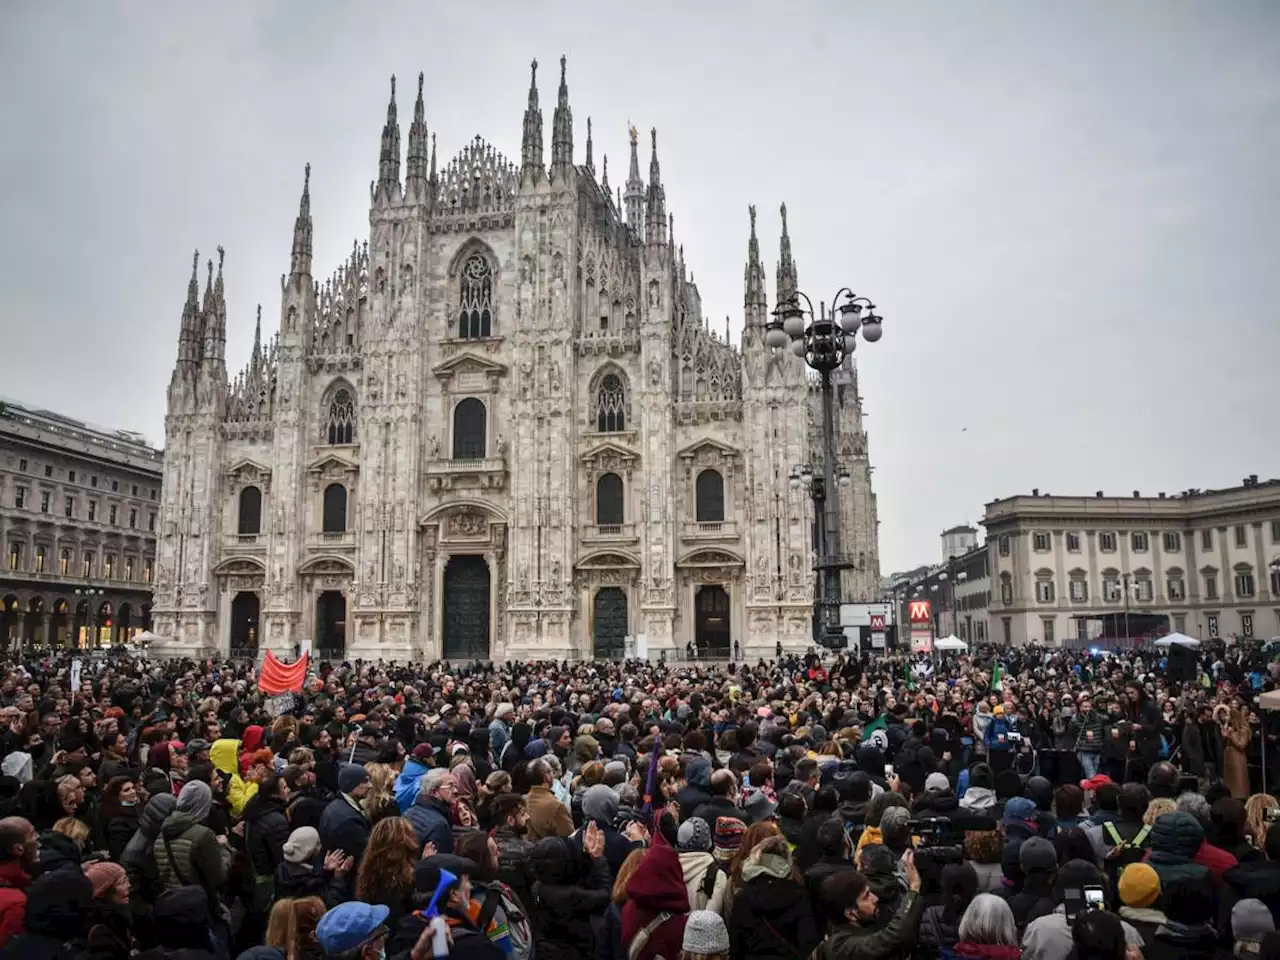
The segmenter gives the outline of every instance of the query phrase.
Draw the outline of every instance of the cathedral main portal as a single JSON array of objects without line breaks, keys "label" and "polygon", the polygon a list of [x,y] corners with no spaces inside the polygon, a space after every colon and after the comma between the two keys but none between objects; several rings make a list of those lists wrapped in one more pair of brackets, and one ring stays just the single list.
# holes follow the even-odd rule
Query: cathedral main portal
[{"label": "cathedral main portal", "polygon": [[488,659],[490,652],[491,577],[488,564],[482,555],[455,555],[449,560],[444,573],[443,598],[443,654],[445,659],[456,660]]}]

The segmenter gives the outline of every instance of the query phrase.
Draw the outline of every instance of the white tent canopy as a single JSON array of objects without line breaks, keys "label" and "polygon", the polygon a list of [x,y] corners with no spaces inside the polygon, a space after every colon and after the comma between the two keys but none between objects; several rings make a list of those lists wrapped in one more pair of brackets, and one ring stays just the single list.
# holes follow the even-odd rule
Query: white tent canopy
[{"label": "white tent canopy", "polygon": [[1161,648],[1167,648],[1175,644],[1191,648],[1198,648],[1201,644],[1198,639],[1179,633],[1171,633],[1160,638],[1155,641],[1155,646]]},{"label": "white tent canopy", "polygon": [[957,637],[952,635],[934,641],[934,649],[945,651],[959,651],[968,649],[968,645]]}]

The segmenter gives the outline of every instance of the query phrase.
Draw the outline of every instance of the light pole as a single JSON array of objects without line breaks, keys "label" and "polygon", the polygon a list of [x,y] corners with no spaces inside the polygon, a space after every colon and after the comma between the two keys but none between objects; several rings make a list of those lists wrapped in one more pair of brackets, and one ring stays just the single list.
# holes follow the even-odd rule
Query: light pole
[{"label": "light pole", "polygon": [[[818,532],[814,626],[815,640],[831,648],[843,645],[843,634],[838,617],[841,598],[840,572],[855,565],[841,555],[836,470],[834,410],[832,375],[854,352],[859,328],[867,342],[876,342],[882,337],[882,318],[875,314],[875,305],[865,297],[859,297],[846,287],[834,294],[830,314],[822,301],[815,312],[811,299],[799,290],[778,304],[766,329],[765,344],[776,349],[788,348],[820,375],[822,411],[822,456],[820,485],[811,468],[809,488],[814,501]],[[793,487],[803,483],[803,470],[792,470]]]},{"label": "light pole", "polygon": [[[953,622],[953,628],[952,633],[959,637],[958,601],[957,590],[960,585],[967,581],[967,573],[963,570],[956,570],[958,563],[956,556],[951,556],[948,560],[946,568],[938,574],[938,579],[945,583],[950,580],[950,605]],[[968,642],[967,636],[960,638]]]}]

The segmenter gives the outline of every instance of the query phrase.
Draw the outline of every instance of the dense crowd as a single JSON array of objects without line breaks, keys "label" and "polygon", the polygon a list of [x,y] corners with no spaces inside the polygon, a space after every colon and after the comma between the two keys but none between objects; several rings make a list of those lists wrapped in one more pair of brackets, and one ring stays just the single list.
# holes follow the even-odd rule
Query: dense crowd
[{"label": "dense crowd", "polygon": [[693,663],[321,664],[297,694],[266,697],[250,664],[143,660],[121,654],[74,663],[64,656],[0,664],[0,959],[355,960],[873,960],[937,956],[981,960],[1165,960],[1249,954],[1280,960],[1280,804],[1269,792],[1280,767],[1280,729],[1258,699],[1280,685],[1280,667],[1264,650],[1216,647],[1198,651],[1184,680],[1174,681],[1156,649],[1109,654],[1037,649],[984,649],[959,657],[795,657],[749,665]]}]

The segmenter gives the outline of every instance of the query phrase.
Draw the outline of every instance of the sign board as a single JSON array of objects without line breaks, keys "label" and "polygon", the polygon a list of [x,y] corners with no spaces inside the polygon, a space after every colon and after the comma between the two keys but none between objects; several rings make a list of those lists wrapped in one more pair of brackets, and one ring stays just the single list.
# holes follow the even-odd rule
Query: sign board
[{"label": "sign board", "polygon": [[875,649],[884,649],[886,645],[886,634],[882,631],[873,631],[871,638],[872,648]]},{"label": "sign board", "polygon": [[876,614],[872,613],[870,617],[870,621],[869,626],[873,632],[883,632],[885,629],[885,617],[881,614]]},{"label": "sign board", "polygon": [[267,698],[264,703],[264,707],[268,715],[272,717],[277,717],[293,709],[296,702],[295,696],[291,691]]},{"label": "sign board", "polygon": [[639,634],[635,636],[636,654],[636,658],[642,660],[647,660],[649,655],[648,646],[648,638],[647,634]]},{"label": "sign board", "polygon": [[636,658],[636,639],[634,635],[627,634],[624,638],[624,658],[628,661]]},{"label": "sign board", "polygon": [[840,608],[840,622],[842,626],[865,627],[871,626],[873,617],[880,617],[885,624],[893,623],[892,604],[886,603],[841,603]]},{"label": "sign board", "polygon": [[911,634],[911,648],[913,653],[928,653],[932,652],[933,642],[932,632],[929,630],[912,629]]},{"label": "sign board", "polygon": [[913,628],[917,625],[930,625],[932,622],[931,602],[927,600],[912,600],[909,604],[909,621]]},{"label": "sign board", "polygon": [[71,662],[70,679],[70,690],[73,695],[79,692],[81,684],[82,668],[82,662],[78,657]]}]

